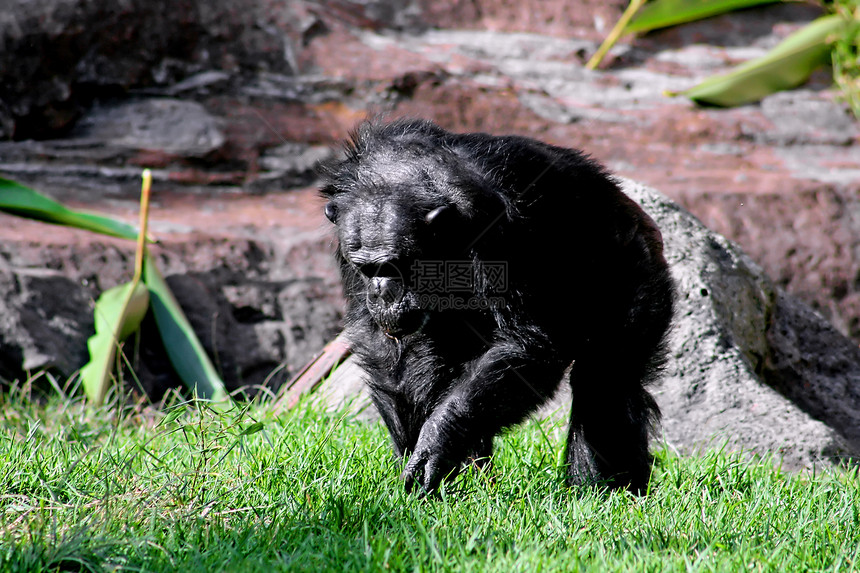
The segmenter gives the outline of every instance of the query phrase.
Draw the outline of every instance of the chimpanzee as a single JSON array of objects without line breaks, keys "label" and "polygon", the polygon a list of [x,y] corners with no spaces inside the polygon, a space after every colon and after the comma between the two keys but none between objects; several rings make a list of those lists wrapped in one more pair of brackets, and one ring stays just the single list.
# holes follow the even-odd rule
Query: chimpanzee
[{"label": "chimpanzee", "polygon": [[642,492],[650,477],[649,431],[659,417],[658,407],[646,388],[665,364],[667,331],[673,314],[674,286],[663,252],[662,235],[651,218],[625,194],[602,167],[582,153],[523,137],[449,132],[426,120],[402,119],[392,121],[368,120],[354,130],[343,155],[320,166],[326,217],[336,225],[338,261],[347,299],[345,334],[366,374],[372,399],[390,433],[397,457],[409,456],[403,475],[407,489],[428,493],[469,460],[486,460],[492,452],[492,440],[501,430],[519,422],[552,397],[569,366],[573,398],[567,446],[567,479],[570,484],[600,484]]}]

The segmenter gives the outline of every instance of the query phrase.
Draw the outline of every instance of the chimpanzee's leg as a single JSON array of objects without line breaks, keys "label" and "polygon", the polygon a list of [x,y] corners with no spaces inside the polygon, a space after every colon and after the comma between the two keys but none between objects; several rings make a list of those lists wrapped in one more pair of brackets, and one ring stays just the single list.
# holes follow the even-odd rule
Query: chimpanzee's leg
[{"label": "chimpanzee's leg", "polygon": [[644,491],[650,476],[651,458],[648,448],[651,427],[659,418],[658,407],[643,385],[648,379],[649,365],[626,362],[629,357],[620,357],[617,350],[612,356],[592,353],[576,361],[571,373],[573,401],[567,448],[568,480],[571,484],[604,484],[613,488],[629,486],[634,492]]}]

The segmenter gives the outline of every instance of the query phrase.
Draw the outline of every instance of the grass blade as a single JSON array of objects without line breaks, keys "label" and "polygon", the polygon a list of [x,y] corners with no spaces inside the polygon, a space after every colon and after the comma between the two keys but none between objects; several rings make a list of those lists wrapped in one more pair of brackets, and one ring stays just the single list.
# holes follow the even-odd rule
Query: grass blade
[{"label": "grass blade", "polygon": [[261,431],[264,427],[264,422],[255,422],[244,429],[239,435],[242,436],[246,436],[254,434]]},{"label": "grass blade", "polygon": [[149,306],[149,291],[138,279],[112,288],[102,293],[95,305],[95,334],[88,339],[88,345],[90,360],[81,370],[82,383],[87,396],[94,405],[98,406],[102,404],[110,382],[110,375],[113,369],[117,349],[122,341],[138,328]]},{"label": "grass blade", "polygon": [[83,229],[107,235],[134,240],[139,233],[132,226],[105,216],[73,210],[66,207],[60,203],[18,183],[4,178],[0,178],[0,210],[14,215],[55,224]]},{"label": "grass blade", "polygon": [[666,92],[671,96],[683,95],[699,103],[729,107],[757,101],[770,94],[802,84],[816,68],[827,62],[830,51],[828,40],[846,24],[843,18],[837,15],[829,15],[817,19],[788,37],[765,55],[740,65],[729,73],[709,78],[689,89],[681,92]]},{"label": "grass blade", "polygon": [[151,305],[160,334],[169,358],[178,375],[189,388],[196,391],[198,397],[214,401],[222,401],[228,397],[222,381],[207,355],[186,317],[150,255],[146,256],[143,273],[144,282],[149,289],[151,297]]},{"label": "grass blade", "polygon": [[624,29],[624,33],[632,33],[645,32],[711,17],[724,13],[763,4],[774,3],[781,0],[657,0],[647,4],[639,11],[637,16]]}]

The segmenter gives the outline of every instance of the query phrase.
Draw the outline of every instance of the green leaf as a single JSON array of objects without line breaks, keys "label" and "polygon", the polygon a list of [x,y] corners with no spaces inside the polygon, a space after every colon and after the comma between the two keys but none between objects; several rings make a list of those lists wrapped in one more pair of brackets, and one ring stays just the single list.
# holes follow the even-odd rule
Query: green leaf
[{"label": "green leaf", "polygon": [[163,426],[175,421],[184,414],[186,410],[186,406],[183,404],[174,407],[168,411],[164,419],[160,420],[162,421],[157,424],[157,427]]},{"label": "green leaf", "polygon": [[257,433],[262,430],[264,426],[264,422],[255,422],[244,429],[240,434],[240,436],[244,436],[251,435]]},{"label": "green leaf", "polygon": [[18,183],[8,179],[0,178],[0,210],[14,215],[55,224],[88,230],[112,236],[135,240],[138,234],[136,229],[130,225],[104,216],[69,209],[60,203]]},{"label": "green leaf", "polygon": [[806,81],[814,70],[828,61],[830,51],[828,40],[846,24],[839,15],[829,15],[817,19],[788,37],[762,57],[748,61],[726,74],[712,77],[683,92],[666,92],[671,96],[683,95],[699,103],[728,107],[754,102],[778,91],[795,87]]},{"label": "green leaf", "polygon": [[95,333],[88,340],[90,360],[81,370],[81,376],[85,392],[94,405],[98,406],[102,404],[109,385],[117,349],[122,341],[137,330],[147,310],[149,302],[149,291],[140,281],[132,281],[112,288],[102,293],[95,305]]},{"label": "green leaf", "polygon": [[639,11],[637,16],[625,28],[625,33],[645,32],[698,20],[741,9],[769,3],[774,3],[781,0],[657,0],[647,4]]},{"label": "green leaf", "polygon": [[183,381],[191,390],[196,391],[198,397],[217,402],[224,401],[228,397],[222,381],[207,355],[186,317],[155,264],[151,256],[147,254],[143,272],[143,279],[150,292],[150,301],[156,322],[169,358],[175,370]]}]

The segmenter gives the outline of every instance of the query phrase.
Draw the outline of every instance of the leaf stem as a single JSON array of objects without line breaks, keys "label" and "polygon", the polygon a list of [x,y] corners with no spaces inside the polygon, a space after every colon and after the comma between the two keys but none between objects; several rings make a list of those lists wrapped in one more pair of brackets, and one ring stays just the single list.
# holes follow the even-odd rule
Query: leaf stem
[{"label": "leaf stem", "polygon": [[142,173],[142,187],[140,205],[140,228],[138,233],[134,277],[132,282],[136,284],[141,279],[143,268],[143,264],[146,252],[146,243],[149,208],[149,203],[152,179],[152,175],[150,169],[144,169]]},{"label": "leaf stem", "polygon": [[598,66],[607,53],[622,35],[625,29],[632,18],[645,2],[645,0],[632,0],[610,33],[593,56],[589,60],[586,64],[586,68],[592,70]]}]

